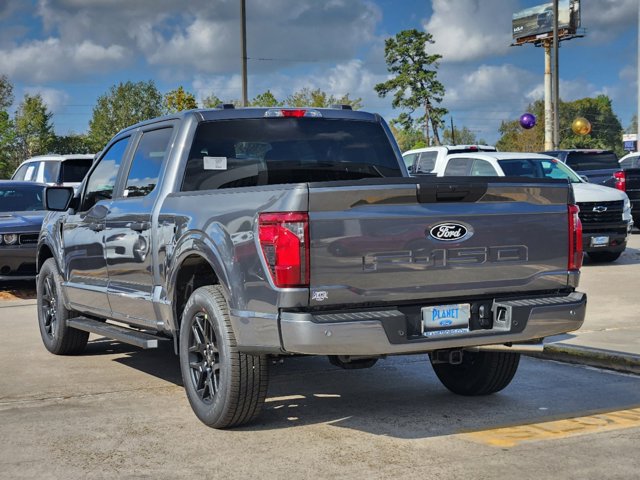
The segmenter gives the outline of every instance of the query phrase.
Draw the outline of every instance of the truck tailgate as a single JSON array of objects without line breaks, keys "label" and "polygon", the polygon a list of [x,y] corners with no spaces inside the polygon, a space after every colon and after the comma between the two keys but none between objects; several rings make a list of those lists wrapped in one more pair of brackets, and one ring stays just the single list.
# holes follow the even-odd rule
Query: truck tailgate
[{"label": "truck tailgate", "polygon": [[310,254],[310,306],[323,306],[430,300],[462,298],[474,295],[558,290],[567,287],[568,227],[567,203],[572,194],[566,182],[550,180],[466,178],[441,178],[383,179],[366,181],[309,184]]}]

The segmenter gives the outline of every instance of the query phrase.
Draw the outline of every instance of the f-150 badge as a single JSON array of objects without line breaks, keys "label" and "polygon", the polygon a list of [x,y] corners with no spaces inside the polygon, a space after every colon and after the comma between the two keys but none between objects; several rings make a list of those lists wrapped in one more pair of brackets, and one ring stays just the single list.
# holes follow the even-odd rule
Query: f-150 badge
[{"label": "f-150 badge", "polygon": [[459,241],[464,240],[472,235],[468,228],[461,224],[453,222],[438,223],[429,230],[429,235],[434,239],[441,241]]},{"label": "f-150 badge", "polygon": [[312,300],[316,301],[321,302],[327,299],[328,297],[328,292],[326,291],[314,291],[312,294]]}]

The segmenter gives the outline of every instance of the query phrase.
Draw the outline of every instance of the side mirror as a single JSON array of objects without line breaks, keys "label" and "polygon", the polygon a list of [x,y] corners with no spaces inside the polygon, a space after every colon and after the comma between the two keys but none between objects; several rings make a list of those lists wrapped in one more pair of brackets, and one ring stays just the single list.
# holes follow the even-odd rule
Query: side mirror
[{"label": "side mirror", "polygon": [[584,181],[588,183],[589,182],[589,178],[585,175],[580,175],[580,178]]},{"label": "side mirror", "polygon": [[69,207],[74,196],[74,188],[68,187],[53,186],[45,188],[45,209],[51,211],[66,211]]}]

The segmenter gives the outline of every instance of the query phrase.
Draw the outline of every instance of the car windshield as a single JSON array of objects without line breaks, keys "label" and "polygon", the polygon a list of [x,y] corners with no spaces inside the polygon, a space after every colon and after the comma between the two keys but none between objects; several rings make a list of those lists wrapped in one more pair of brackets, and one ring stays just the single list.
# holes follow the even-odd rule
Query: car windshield
[{"label": "car windshield", "polygon": [[573,183],[583,183],[578,175],[562,163],[555,159],[533,159],[523,158],[517,159],[499,160],[498,162],[503,171],[506,176],[541,178],[565,179]]},{"label": "car windshield", "polygon": [[44,187],[37,185],[21,185],[19,186],[0,186],[0,212],[37,211],[44,210],[43,199],[43,195]]}]

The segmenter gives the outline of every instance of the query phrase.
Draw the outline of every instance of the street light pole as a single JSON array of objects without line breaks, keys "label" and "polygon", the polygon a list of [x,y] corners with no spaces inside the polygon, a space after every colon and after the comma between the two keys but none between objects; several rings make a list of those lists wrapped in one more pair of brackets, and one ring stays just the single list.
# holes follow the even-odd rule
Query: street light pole
[{"label": "street light pole", "polygon": [[247,107],[248,103],[247,86],[247,59],[246,36],[246,9],[245,0],[241,0],[241,38],[242,60],[242,101],[243,107]]},{"label": "street light pole", "polygon": [[559,70],[558,19],[558,4],[559,0],[553,0],[553,55],[554,59],[553,78],[553,149],[558,150],[560,142],[559,133]]}]

